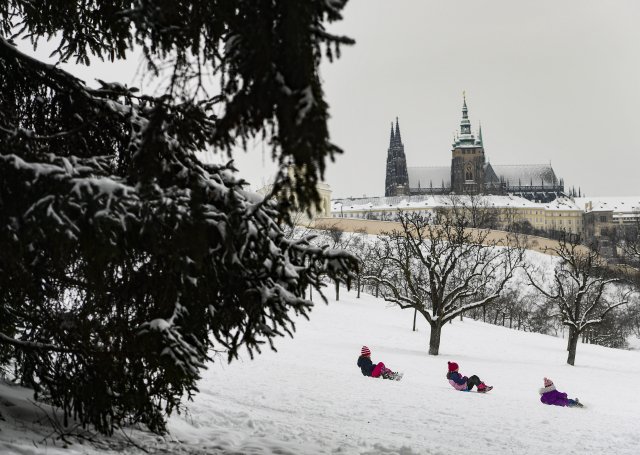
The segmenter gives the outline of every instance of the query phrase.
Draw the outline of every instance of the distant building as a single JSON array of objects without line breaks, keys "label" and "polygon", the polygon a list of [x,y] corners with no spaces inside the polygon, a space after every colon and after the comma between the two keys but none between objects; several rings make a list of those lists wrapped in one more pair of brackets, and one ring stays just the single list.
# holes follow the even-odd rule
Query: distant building
[{"label": "distant building", "polygon": [[466,100],[464,96],[460,131],[452,145],[451,166],[421,167],[408,167],[403,144],[401,140],[399,122],[396,117],[395,131],[392,123],[390,142],[388,149],[385,188],[385,197],[406,195],[472,194],[516,195],[532,201],[548,202],[564,195],[564,181],[558,178],[550,164],[516,165],[493,165],[486,160],[481,126],[476,137],[472,132]]},{"label": "distant building", "polygon": [[379,197],[375,198],[348,198],[332,200],[331,212],[333,217],[384,220],[390,221],[395,220],[400,210],[406,213],[417,213],[427,216],[432,215],[438,210],[456,210],[466,212],[470,220],[473,211],[488,223],[478,226],[499,229],[505,229],[516,223],[528,223],[533,231],[566,232],[578,235],[583,234],[583,209],[574,203],[573,199],[561,197],[547,203],[533,202],[520,196],[508,195],[488,195],[484,196],[464,195],[415,195],[410,196]]},{"label": "distant building", "polygon": [[616,245],[630,233],[636,232],[640,227],[640,196],[633,197],[583,197],[575,198],[576,204],[584,209],[584,236],[587,241],[597,243],[603,255],[611,257],[619,256],[619,249]]},{"label": "distant building", "polygon": [[589,237],[597,237],[610,232],[614,229],[621,229],[640,226],[640,196],[624,196],[622,197],[581,197],[575,198],[576,204],[585,210],[585,234]]}]

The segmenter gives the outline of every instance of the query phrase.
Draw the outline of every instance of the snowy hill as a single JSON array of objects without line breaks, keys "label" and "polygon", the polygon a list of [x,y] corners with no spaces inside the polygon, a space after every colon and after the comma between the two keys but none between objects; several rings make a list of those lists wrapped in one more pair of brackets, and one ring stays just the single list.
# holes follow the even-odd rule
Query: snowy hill
[{"label": "snowy hill", "polygon": [[[200,385],[201,394],[189,406],[189,414],[172,417],[169,427],[172,433],[166,440],[138,431],[132,436],[151,452],[207,454],[441,454],[638,454],[640,399],[637,389],[640,373],[640,352],[617,350],[590,345],[578,345],[576,367],[566,365],[565,340],[537,334],[519,332],[466,319],[444,327],[440,357],[427,356],[428,328],[421,320],[418,332],[411,332],[413,312],[390,307],[383,301],[364,294],[360,300],[345,291],[341,301],[315,307],[310,321],[300,320],[295,338],[277,340],[278,353],[267,351],[252,361],[248,357],[227,366],[222,360],[210,366]],[[132,447],[124,451],[101,450],[89,444],[74,444],[63,450],[61,444],[34,447],[48,432],[31,421],[22,389],[1,387],[0,392],[0,412],[6,419],[0,422],[0,453],[35,454],[140,453]],[[400,383],[363,377],[355,364],[362,344],[370,346],[373,359],[406,374]],[[445,378],[447,360],[457,361],[463,375],[477,374],[495,389],[487,395],[454,391]],[[541,405],[538,393],[544,375],[553,379],[557,388],[587,404],[583,410]]]}]

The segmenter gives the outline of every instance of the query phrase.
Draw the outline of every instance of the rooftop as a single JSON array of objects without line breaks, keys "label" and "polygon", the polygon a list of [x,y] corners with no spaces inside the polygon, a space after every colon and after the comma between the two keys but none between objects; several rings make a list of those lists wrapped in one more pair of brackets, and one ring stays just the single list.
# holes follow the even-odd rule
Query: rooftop
[{"label": "rooftop", "polygon": [[[345,198],[332,200],[332,212],[352,211],[382,210],[391,208],[402,209],[429,209],[438,207],[465,206],[474,206],[482,208],[525,208],[538,209],[545,208],[546,204],[532,202],[524,198],[515,196],[503,196],[493,195],[481,196],[453,195],[420,195],[414,196],[379,197],[375,198]],[[578,206],[573,209],[579,210]]]},{"label": "rooftop", "polygon": [[[609,197],[585,197],[575,198],[576,204],[582,209],[588,212],[604,211],[623,212],[636,212],[640,211],[640,196],[611,196]],[[589,203],[592,206],[589,208]]]}]

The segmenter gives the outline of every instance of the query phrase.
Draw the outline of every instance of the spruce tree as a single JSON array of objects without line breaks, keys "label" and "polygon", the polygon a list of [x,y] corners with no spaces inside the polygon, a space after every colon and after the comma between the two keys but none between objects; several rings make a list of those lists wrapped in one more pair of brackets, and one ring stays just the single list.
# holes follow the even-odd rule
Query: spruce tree
[{"label": "spruce tree", "polygon": [[[288,220],[287,201],[273,202],[250,193],[232,165],[205,165],[196,159],[195,151],[210,150],[226,153],[256,136],[270,143],[274,160],[299,170],[294,180],[283,170],[274,188],[304,208],[320,200],[315,188],[328,160],[341,151],[328,139],[327,110],[317,69],[323,52],[331,57],[352,40],[327,33],[325,23],[338,20],[345,1],[266,1],[84,0],[80,2],[0,0],[0,309],[0,365],[13,365],[17,379],[34,389],[37,397],[63,409],[64,415],[108,433],[125,424],[139,422],[162,434],[166,417],[197,391],[197,378],[214,351],[224,351],[231,361],[243,346],[252,355],[274,345],[274,338],[294,332],[293,314],[308,315],[313,304],[304,298],[306,287],[320,288],[322,275],[336,281],[349,281],[356,260],[346,253],[313,246],[309,239],[291,240],[282,233],[282,222]],[[55,55],[61,60],[90,64],[92,59],[124,59],[134,48],[142,48],[150,71],[160,79],[169,72],[163,93],[153,96],[117,83],[101,82],[101,88],[91,88],[65,71],[23,54],[14,43],[28,37],[34,44],[53,37],[60,40]],[[215,76],[221,85],[214,94],[202,81],[207,74]]]}]

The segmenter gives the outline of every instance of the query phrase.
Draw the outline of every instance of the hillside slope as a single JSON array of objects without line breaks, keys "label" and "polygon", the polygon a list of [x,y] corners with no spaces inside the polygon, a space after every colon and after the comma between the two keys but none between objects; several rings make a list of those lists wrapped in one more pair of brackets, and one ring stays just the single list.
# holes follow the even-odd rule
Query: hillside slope
[{"label": "hillside slope", "polygon": [[[412,312],[389,307],[385,302],[364,294],[360,300],[345,292],[342,301],[316,305],[310,321],[300,320],[295,338],[277,340],[278,353],[267,351],[252,361],[247,357],[228,366],[222,360],[210,366],[201,383],[200,391],[187,416],[175,416],[170,421],[171,437],[165,441],[140,432],[135,437],[150,451],[166,449],[173,453],[274,454],[436,454],[453,452],[460,454],[635,454],[640,441],[637,419],[640,407],[640,396],[636,391],[640,374],[640,353],[579,344],[575,368],[566,365],[565,339],[510,330],[469,320],[457,321],[444,328],[440,357],[427,356],[428,327],[420,320],[418,332],[411,332]],[[462,374],[476,374],[496,388],[487,395],[454,391],[445,379],[447,360],[458,361]],[[372,358],[406,374],[400,383],[363,377],[355,364],[362,344],[370,346]],[[580,398],[587,408],[573,409],[541,405],[538,393],[544,375],[553,379],[558,389]],[[10,432],[0,432],[0,452],[33,453],[34,445]],[[61,453],[98,453],[97,449],[75,445]],[[133,447],[124,452],[138,452]]]}]

